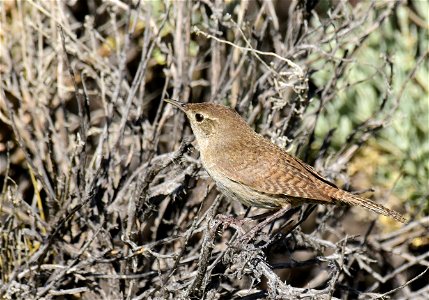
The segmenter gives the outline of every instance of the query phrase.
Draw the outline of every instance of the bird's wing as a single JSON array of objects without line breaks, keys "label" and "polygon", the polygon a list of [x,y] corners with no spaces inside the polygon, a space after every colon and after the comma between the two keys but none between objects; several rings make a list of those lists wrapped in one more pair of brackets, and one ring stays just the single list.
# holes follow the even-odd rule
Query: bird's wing
[{"label": "bird's wing", "polygon": [[234,146],[235,149],[243,149],[240,151],[229,151],[226,148],[217,155],[216,167],[218,171],[231,180],[242,184],[262,193],[275,196],[287,196],[299,198],[311,199],[320,202],[330,203],[333,199],[323,190],[335,187],[320,175],[311,167],[299,160],[289,155],[277,146],[262,138],[258,143],[252,145],[248,144],[244,147]]}]

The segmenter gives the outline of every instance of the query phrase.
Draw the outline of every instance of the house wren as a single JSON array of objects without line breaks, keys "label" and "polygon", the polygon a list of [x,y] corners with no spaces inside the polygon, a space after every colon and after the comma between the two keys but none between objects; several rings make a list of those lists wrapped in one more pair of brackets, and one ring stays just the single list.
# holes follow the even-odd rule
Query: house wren
[{"label": "house wren", "polygon": [[239,200],[245,205],[273,209],[304,203],[337,204],[357,205],[368,209],[380,214],[391,217],[400,222],[405,222],[405,218],[398,213],[368,199],[354,195],[341,189],[324,178],[311,167],[255,132],[233,109],[221,105],[209,103],[186,104],[170,99],[164,99],[184,112],[189,120],[198,144],[202,163],[208,173],[215,181],[218,187],[227,197]]}]

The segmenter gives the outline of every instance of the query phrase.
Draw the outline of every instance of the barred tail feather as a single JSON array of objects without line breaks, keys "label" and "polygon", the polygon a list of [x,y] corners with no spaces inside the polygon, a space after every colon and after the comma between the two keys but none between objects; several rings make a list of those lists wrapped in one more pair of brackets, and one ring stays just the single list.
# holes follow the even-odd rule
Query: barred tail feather
[{"label": "barred tail feather", "polygon": [[341,193],[335,193],[334,198],[339,201],[351,205],[360,206],[370,210],[377,213],[390,217],[402,223],[406,223],[406,219],[399,213],[393,210],[387,208],[368,199],[351,194],[344,191],[338,191]]}]

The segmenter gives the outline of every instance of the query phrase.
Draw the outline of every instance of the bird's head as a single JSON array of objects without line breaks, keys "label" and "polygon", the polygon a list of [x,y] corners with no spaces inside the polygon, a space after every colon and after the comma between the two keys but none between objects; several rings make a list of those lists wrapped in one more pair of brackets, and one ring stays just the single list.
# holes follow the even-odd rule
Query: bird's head
[{"label": "bird's head", "polygon": [[[243,128],[248,128],[247,123],[232,109],[222,105],[211,103],[183,103],[179,101],[170,99],[163,99],[167,102],[182,110],[188,118],[198,143],[201,144],[208,142],[208,140],[215,136],[221,135],[225,138],[234,134],[238,130],[243,130]],[[220,140],[217,136],[215,140]]]}]

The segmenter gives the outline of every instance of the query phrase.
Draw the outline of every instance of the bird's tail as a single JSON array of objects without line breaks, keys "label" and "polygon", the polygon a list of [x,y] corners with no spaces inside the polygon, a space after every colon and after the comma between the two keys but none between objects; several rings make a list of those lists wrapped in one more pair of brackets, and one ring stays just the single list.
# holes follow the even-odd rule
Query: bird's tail
[{"label": "bird's tail", "polygon": [[351,205],[359,206],[363,207],[372,211],[392,218],[402,223],[406,223],[406,219],[399,213],[393,210],[387,208],[368,199],[354,195],[350,193],[340,190],[338,190],[331,196],[336,200],[343,203]]}]

